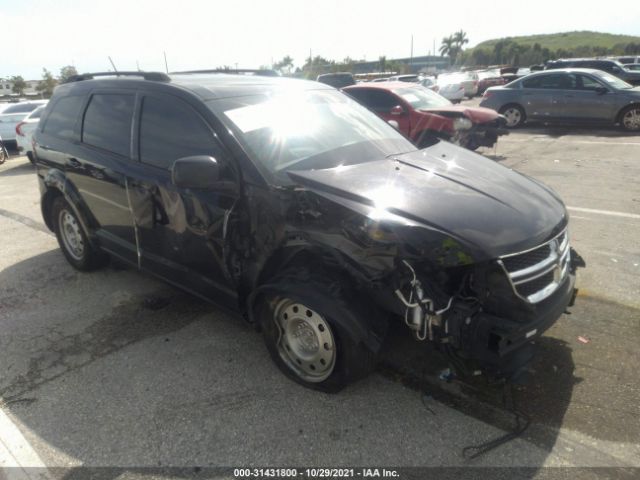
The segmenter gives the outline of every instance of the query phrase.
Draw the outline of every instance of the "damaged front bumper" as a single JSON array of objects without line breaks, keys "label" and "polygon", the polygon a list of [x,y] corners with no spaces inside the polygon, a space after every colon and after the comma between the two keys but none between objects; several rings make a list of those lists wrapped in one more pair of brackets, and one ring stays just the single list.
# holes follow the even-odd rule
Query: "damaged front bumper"
[{"label": "damaged front bumper", "polygon": [[574,274],[570,274],[551,296],[538,304],[530,311],[514,312],[513,316],[497,316],[481,310],[473,311],[464,303],[454,304],[446,318],[447,334],[440,340],[448,347],[444,349],[457,369],[468,375],[483,373],[495,378],[517,379],[521,374],[525,373],[534,353],[533,341],[555,323],[568,307],[573,305],[576,294]]},{"label": "damaged front bumper", "polygon": [[506,127],[506,120],[501,116],[493,121],[479,124],[474,124],[470,129],[456,132],[456,136],[460,145],[473,150],[479,147],[493,147],[500,136],[510,134]]}]

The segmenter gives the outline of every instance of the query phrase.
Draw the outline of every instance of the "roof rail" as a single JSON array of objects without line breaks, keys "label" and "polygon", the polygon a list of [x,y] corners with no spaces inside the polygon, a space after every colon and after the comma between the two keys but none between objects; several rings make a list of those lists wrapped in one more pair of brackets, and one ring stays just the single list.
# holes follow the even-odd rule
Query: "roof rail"
[{"label": "roof rail", "polygon": [[126,71],[125,71],[120,71],[116,72],[103,72],[87,73],[71,76],[66,82],[75,82],[93,79],[94,77],[113,76],[128,76],[141,77],[146,80],[155,81],[166,82],[170,81],[170,77],[166,74],[161,72]]},{"label": "roof rail", "polygon": [[266,69],[206,69],[202,70],[195,70],[185,71],[171,72],[171,74],[207,74],[212,73],[235,74],[247,74],[259,76],[264,76],[275,77],[280,76],[278,72],[274,70]]}]

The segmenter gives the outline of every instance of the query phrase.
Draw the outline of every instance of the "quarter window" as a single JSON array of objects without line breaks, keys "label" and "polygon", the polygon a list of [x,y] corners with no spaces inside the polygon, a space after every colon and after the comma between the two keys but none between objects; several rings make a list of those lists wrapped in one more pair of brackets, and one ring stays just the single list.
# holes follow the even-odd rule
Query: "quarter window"
[{"label": "quarter window", "polygon": [[81,108],[84,102],[85,97],[81,96],[68,96],[62,98],[56,102],[45,121],[43,132],[63,139],[73,139],[75,126]]},{"label": "quarter window", "polygon": [[92,96],[91,100],[85,114],[82,131],[82,142],[124,156],[128,157],[130,152],[132,118],[134,109],[135,99],[134,95],[110,94],[97,94]]},{"label": "quarter window", "polygon": [[211,130],[192,108],[180,101],[168,98],[163,100],[153,97],[145,97],[142,108],[140,132],[140,161],[164,169],[170,169],[176,159],[189,156],[202,155],[216,156],[219,151]]}]

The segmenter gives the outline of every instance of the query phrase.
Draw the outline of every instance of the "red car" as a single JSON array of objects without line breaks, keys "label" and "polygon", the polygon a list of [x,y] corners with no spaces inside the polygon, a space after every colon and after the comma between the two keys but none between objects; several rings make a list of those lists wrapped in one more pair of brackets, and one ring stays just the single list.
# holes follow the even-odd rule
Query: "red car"
[{"label": "red car", "polygon": [[476,72],[479,78],[478,85],[478,95],[482,95],[488,88],[495,86],[501,86],[506,84],[506,79],[502,77],[499,70],[488,70],[484,71],[480,71]]},{"label": "red car", "polygon": [[417,146],[422,149],[432,144],[439,138],[447,140],[472,150],[482,146],[492,147],[496,142],[499,135],[508,133],[505,128],[506,121],[504,117],[493,110],[480,107],[468,107],[461,105],[454,105],[448,100],[438,94],[419,85],[408,84],[403,82],[382,82],[378,83],[364,83],[343,88],[344,92],[385,120],[391,123]]}]

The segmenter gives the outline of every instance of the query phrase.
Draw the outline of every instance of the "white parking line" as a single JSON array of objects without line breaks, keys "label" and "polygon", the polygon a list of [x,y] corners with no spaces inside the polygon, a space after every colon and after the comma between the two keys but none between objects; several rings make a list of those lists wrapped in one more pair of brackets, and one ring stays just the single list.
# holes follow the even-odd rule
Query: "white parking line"
[{"label": "white parking line", "polygon": [[585,213],[590,213],[611,216],[621,217],[635,219],[640,219],[640,215],[638,214],[605,210],[591,209],[590,208],[574,207],[568,206],[567,209],[573,211]]},{"label": "white parking line", "polygon": [[7,468],[22,468],[22,471],[26,473],[26,478],[30,478],[27,468],[38,468],[37,478],[52,479],[44,463],[39,456],[24,437],[19,429],[5,412],[0,407],[0,466]]}]

